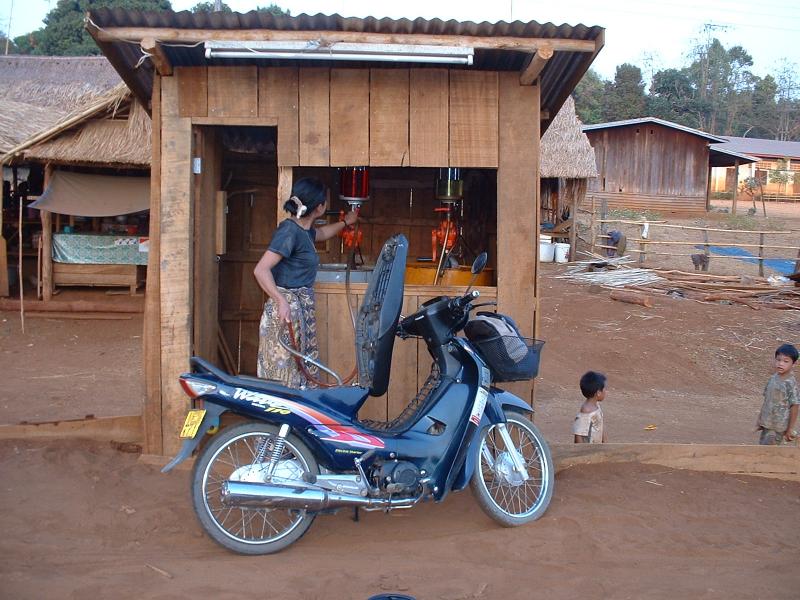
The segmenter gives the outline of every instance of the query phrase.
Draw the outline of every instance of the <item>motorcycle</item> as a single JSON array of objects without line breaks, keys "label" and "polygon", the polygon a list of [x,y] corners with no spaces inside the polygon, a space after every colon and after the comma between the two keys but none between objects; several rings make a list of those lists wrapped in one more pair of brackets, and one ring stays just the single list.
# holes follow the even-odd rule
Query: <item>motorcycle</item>
[{"label": "motorcycle", "polygon": [[[461,297],[438,296],[424,303],[414,315],[400,316],[408,241],[402,234],[390,238],[382,249],[357,316],[355,334],[359,384],[294,390],[256,377],[229,375],[197,356],[191,359],[192,372],[181,375],[180,384],[193,403],[180,434],[184,441],[178,455],[163,469],[165,473],[187,458],[206,440],[195,461],[191,481],[192,503],[201,526],[212,539],[231,551],[251,555],[270,554],[288,547],[303,536],[317,515],[348,507],[386,511],[412,508],[425,499],[439,502],[470,484],[475,498],[487,515],[505,527],[519,526],[537,519],[546,511],[554,489],[554,469],[548,444],[530,418],[534,410],[527,402],[493,385],[498,382],[533,378],[537,375],[541,343],[521,338],[509,318],[487,311],[469,320],[480,293],[470,289]],[[423,339],[432,358],[431,375],[400,415],[389,422],[360,420],[356,414],[369,396],[382,396],[387,389],[395,337]],[[222,414],[233,413],[248,421],[219,429]],[[472,265],[473,276],[486,266],[485,252]],[[324,370],[332,373],[325,365],[306,359]],[[499,334],[491,335],[495,321]]]}]

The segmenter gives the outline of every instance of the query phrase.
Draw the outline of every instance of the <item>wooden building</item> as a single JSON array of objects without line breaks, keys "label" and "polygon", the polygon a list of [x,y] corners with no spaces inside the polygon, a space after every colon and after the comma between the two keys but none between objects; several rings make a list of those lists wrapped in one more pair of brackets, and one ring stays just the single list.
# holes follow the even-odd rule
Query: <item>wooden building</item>
[{"label": "wooden building", "polygon": [[127,216],[149,210],[149,184],[151,119],[124,84],[120,84],[9,150],[0,160],[8,165],[23,164],[40,166],[44,171],[43,195],[29,206],[38,212],[41,222],[42,250],[37,278],[41,284],[41,297],[48,302],[57,286],[82,286],[127,287],[133,294],[146,278],[146,254],[139,251],[140,240],[146,250],[147,215]]},{"label": "wooden building", "polygon": [[[25,207],[40,194],[43,178],[43,164],[38,162],[27,163],[18,158],[14,162],[16,172],[7,164],[12,161],[8,153],[42,131],[52,127],[85,105],[94,102],[120,83],[119,76],[104,57],[58,57],[9,55],[0,57],[0,162],[3,166],[3,197],[0,217],[0,297],[9,295],[9,282],[7,264],[9,255],[12,264],[17,265],[21,245],[24,261],[35,261],[36,251],[32,246],[33,235],[41,229],[38,220],[29,216]],[[20,228],[18,198],[22,197],[23,219]]]},{"label": "wooden building", "polygon": [[711,189],[712,193],[725,193],[727,197],[732,197],[736,194],[736,200],[750,197],[742,192],[746,178],[756,178],[761,184],[766,199],[796,201],[800,198],[800,166],[800,142],[724,136],[724,143],[713,145],[712,150],[738,155],[739,159],[735,165],[713,165]]},{"label": "wooden building", "polygon": [[[583,127],[595,151],[598,177],[589,184],[589,192],[599,201],[607,201],[609,207],[664,212],[705,212],[708,206],[711,157],[709,144],[724,141],[723,138],[674,123],[651,117],[590,125]],[[726,157],[720,155],[717,159],[724,162]]]},{"label": "wooden building", "polygon": [[[372,196],[365,206],[362,250],[368,263],[389,235],[402,231],[409,237],[411,261],[431,256],[431,231],[440,221],[433,187],[438,167],[463,168],[465,217],[464,230],[476,252],[489,250],[497,277],[480,291],[515,319],[527,336],[536,335],[536,270],[539,138],[604,44],[602,28],[531,23],[473,23],[318,16],[279,17],[263,13],[234,14],[150,13],[105,9],[90,12],[86,27],[136,96],[152,110],[153,128],[150,270],[161,274],[149,282],[146,301],[145,350],[147,389],[145,424],[147,452],[168,453],[178,447],[177,433],[188,403],[176,380],[194,353],[223,363],[224,354],[237,371],[253,372],[258,320],[264,297],[252,277],[253,266],[266,248],[294,179],[308,175],[319,176],[332,185],[334,212],[346,206],[336,200],[337,167],[369,166]],[[353,335],[343,283],[316,284],[318,337],[323,361],[341,373],[353,367]],[[416,341],[396,343],[391,386],[385,398],[370,398],[360,415],[381,419],[392,418],[411,400],[431,369],[428,355]],[[464,287],[433,286],[407,285],[403,312],[407,314],[433,295],[459,293]],[[323,263],[341,261],[341,245],[334,241],[319,248]],[[532,400],[532,384],[514,384],[514,391]],[[353,304],[359,301],[365,284],[355,284]]]}]

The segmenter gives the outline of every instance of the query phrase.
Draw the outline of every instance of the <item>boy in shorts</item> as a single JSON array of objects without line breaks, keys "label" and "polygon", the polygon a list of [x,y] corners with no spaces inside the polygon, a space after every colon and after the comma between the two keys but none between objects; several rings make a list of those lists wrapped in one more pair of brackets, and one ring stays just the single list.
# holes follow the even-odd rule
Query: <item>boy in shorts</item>
[{"label": "boy in shorts", "polygon": [[798,351],[796,347],[790,344],[783,344],[775,351],[774,366],[775,372],[766,384],[764,392],[764,400],[757,423],[757,430],[760,431],[759,444],[764,445],[784,445],[792,443],[797,444],[797,421],[800,408],[800,397],[798,393],[797,383],[793,373],[793,368],[798,359]]}]

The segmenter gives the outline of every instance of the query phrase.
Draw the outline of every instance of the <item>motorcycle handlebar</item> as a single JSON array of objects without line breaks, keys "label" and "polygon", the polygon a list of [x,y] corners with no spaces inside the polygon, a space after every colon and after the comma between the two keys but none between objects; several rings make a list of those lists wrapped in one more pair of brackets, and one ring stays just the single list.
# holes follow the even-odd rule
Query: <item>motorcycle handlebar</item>
[{"label": "motorcycle handlebar", "polygon": [[480,296],[479,291],[475,290],[469,292],[460,298],[452,299],[452,304],[453,308],[463,309],[469,305],[472,301]]}]

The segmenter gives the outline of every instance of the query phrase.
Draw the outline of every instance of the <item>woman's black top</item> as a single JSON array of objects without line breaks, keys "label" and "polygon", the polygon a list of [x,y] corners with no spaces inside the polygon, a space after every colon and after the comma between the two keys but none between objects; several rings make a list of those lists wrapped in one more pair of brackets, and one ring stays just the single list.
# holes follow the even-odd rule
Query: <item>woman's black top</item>
[{"label": "woman's black top", "polygon": [[278,286],[289,289],[303,287],[313,287],[320,259],[314,246],[316,231],[313,227],[307,231],[292,219],[286,219],[281,222],[273,235],[268,249],[284,257],[272,269],[273,278]]}]

